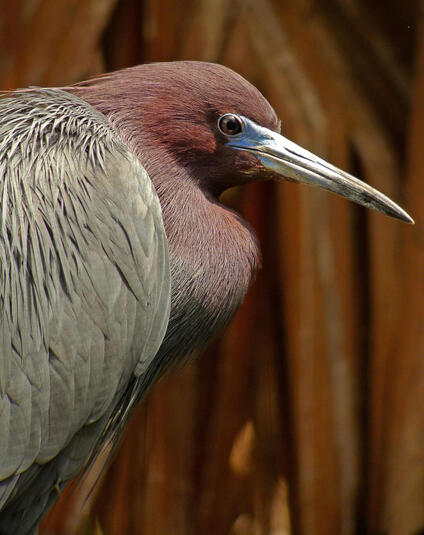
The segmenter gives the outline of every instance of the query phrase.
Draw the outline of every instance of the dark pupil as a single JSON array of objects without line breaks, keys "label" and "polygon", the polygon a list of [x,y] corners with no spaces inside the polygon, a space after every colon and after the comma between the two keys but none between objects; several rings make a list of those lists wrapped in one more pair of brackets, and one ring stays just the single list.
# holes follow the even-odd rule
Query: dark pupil
[{"label": "dark pupil", "polygon": [[225,123],[225,126],[228,131],[232,131],[231,132],[236,130],[238,125],[237,121],[233,118],[228,118]]},{"label": "dark pupil", "polygon": [[223,118],[222,127],[225,133],[232,134],[239,133],[241,130],[240,124],[238,120],[233,116]]}]

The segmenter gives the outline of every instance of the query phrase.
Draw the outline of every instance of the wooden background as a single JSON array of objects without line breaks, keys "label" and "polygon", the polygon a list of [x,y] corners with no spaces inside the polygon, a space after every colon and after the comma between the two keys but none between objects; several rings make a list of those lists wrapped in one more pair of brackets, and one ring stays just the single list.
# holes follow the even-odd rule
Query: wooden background
[{"label": "wooden background", "polygon": [[0,0],[0,87],[4,89],[29,85],[59,85],[83,79],[96,73],[148,61],[195,59],[222,62],[238,71],[263,90],[281,118],[285,135],[379,188],[408,209],[417,222],[415,228],[352,205],[333,196],[292,184],[261,184],[230,192],[225,198],[255,226],[263,248],[264,268],[236,319],[227,332],[197,363],[162,380],[133,418],[117,457],[87,500],[86,495],[97,473],[62,498],[42,527],[41,534],[168,535],[338,535],[369,534],[417,535],[424,532],[424,47],[422,4],[417,0],[21,0]]}]

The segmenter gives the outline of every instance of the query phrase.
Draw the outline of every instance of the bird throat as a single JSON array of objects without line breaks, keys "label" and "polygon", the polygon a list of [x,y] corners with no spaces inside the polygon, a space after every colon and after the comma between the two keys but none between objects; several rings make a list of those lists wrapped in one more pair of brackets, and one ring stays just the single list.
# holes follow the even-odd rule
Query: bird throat
[{"label": "bird throat", "polygon": [[198,187],[187,181],[177,183],[168,181],[157,184],[157,190],[161,204],[169,248],[171,273],[171,315],[164,341],[155,360],[164,364],[196,355],[200,351],[218,334],[226,327],[243,301],[249,286],[257,270],[259,263],[259,252],[254,234],[247,224],[235,213],[204,194]]}]

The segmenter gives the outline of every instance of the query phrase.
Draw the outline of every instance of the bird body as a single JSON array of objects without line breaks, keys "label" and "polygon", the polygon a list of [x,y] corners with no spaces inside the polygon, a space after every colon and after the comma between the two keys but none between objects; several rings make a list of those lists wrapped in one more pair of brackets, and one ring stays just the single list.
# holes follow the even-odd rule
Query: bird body
[{"label": "bird body", "polygon": [[410,217],[386,197],[282,137],[277,116],[265,98],[251,84],[226,67],[200,62],[180,62],[138,66],[61,89],[34,89],[15,92],[0,102],[0,535],[32,533],[65,484],[94,457],[105,442],[118,437],[132,410],[164,370],[174,363],[200,352],[229,322],[241,304],[260,263],[259,250],[251,227],[218,200],[225,188],[284,175],[296,181],[312,183],[410,222]]},{"label": "bird body", "polygon": [[18,93],[0,103],[1,229],[0,248],[1,268],[0,479],[0,533],[27,533],[33,528],[65,482],[74,476],[93,450],[114,414],[134,375],[140,376],[148,367],[164,336],[169,314],[169,261],[159,202],[145,170],[99,113],[78,98],[59,90],[43,90]]}]

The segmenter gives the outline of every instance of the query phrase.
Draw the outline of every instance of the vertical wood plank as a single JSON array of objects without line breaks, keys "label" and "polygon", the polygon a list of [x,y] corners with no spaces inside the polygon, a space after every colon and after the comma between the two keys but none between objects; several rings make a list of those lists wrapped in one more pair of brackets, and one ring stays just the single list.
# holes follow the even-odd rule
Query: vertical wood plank
[{"label": "vertical wood plank", "polygon": [[424,247],[424,205],[422,191],[424,180],[424,162],[422,148],[424,116],[424,29],[421,17],[421,26],[414,93],[409,138],[409,152],[406,191],[408,204],[417,223],[414,228],[403,228],[401,243],[398,251],[402,264],[398,274],[398,284],[401,295],[400,304],[400,321],[396,328],[396,340],[390,364],[393,377],[387,396],[389,403],[386,408],[390,413],[387,418],[386,434],[387,448],[387,461],[385,467],[385,482],[380,530],[393,534],[406,535],[412,533],[420,533],[424,528],[424,454],[423,450],[424,438],[424,416],[420,408],[424,402],[424,309],[423,301]]}]

